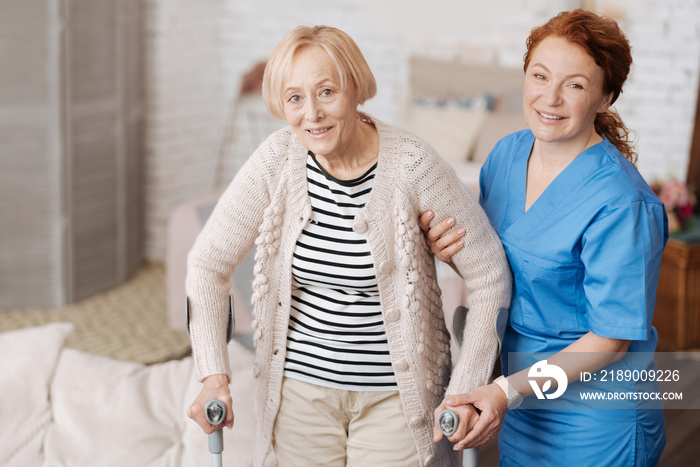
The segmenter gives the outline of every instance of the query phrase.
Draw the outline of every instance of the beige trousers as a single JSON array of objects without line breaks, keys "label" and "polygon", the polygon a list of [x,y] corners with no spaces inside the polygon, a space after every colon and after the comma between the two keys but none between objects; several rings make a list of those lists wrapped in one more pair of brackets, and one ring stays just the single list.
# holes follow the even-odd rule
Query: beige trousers
[{"label": "beige trousers", "polygon": [[350,391],[327,388],[284,377],[281,403],[275,425],[273,444],[279,467],[366,467],[371,466],[394,467],[413,467],[419,465],[417,451],[406,422],[398,391]]}]

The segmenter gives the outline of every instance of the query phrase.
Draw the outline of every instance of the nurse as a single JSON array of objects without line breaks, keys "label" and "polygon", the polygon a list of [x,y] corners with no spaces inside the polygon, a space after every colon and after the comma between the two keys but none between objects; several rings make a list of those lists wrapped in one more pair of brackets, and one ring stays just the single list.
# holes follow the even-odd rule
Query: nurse
[{"label": "nurse", "polygon": [[[613,20],[581,9],[562,13],[532,31],[525,44],[523,103],[528,129],[506,136],[496,145],[481,171],[479,200],[505,247],[514,276],[512,302],[501,354],[504,377],[472,391],[446,400],[435,413],[447,407],[473,404],[482,414],[470,433],[459,433],[458,449],[485,445],[500,429],[499,446],[501,465],[657,465],[665,444],[663,411],[657,406],[633,402],[608,408],[584,408],[575,390],[565,390],[558,407],[532,396],[540,386],[529,384],[528,373],[540,369],[542,356],[565,372],[569,389],[575,388],[582,371],[593,372],[628,357],[641,354],[645,368],[655,368],[652,356],[658,336],[651,324],[662,252],[668,237],[665,208],[635,168],[636,156],[621,118],[610,108],[621,92],[632,62],[629,42]],[[434,214],[425,212],[420,223],[435,255],[445,262],[463,246],[459,232],[448,218],[428,229]],[[550,393],[563,378],[557,379],[549,389]],[[646,390],[659,389],[653,382]]]}]

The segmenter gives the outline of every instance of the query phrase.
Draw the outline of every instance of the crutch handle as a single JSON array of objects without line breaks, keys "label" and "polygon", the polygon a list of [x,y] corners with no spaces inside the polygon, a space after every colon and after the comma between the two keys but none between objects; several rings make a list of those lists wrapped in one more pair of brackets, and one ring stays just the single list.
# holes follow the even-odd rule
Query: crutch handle
[{"label": "crutch handle", "polygon": [[458,427],[459,421],[457,414],[453,411],[449,409],[444,409],[446,410],[441,411],[438,417],[438,426],[441,431],[444,435],[449,437],[455,433]]},{"label": "crutch handle", "polygon": [[[445,409],[438,415],[438,426],[443,434],[446,436],[450,436],[456,432],[459,424],[459,419],[456,413],[449,409]],[[462,458],[462,467],[476,467],[478,463],[478,448],[464,449],[461,454]]]}]

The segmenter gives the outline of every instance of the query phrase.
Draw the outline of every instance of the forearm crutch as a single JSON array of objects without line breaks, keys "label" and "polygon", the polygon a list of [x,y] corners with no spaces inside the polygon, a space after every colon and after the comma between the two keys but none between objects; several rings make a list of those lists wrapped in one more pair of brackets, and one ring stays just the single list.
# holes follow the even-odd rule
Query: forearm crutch
[{"label": "forearm crutch", "polygon": [[[211,456],[211,463],[212,467],[222,467],[223,435],[222,428],[208,435],[208,445]],[[205,417],[212,426],[216,426],[224,422],[226,415],[226,410],[225,405],[220,401],[215,399],[208,402],[205,406]],[[233,332],[235,331],[235,320],[233,310],[233,297],[229,295],[229,318],[227,330],[227,344],[231,340]],[[190,336],[190,305],[189,298],[186,299],[186,331],[189,338]]]},{"label": "forearm crutch", "polygon": [[[452,327],[453,334],[458,347],[461,348],[463,343],[464,331],[466,324],[466,320],[468,309],[463,306],[458,306],[453,314]],[[445,436],[451,436],[457,430],[459,422],[457,414],[453,410],[446,409],[441,412],[438,417],[438,427]],[[500,309],[496,317],[495,323],[495,331],[498,342],[499,352],[501,346],[508,318],[508,311],[504,309]],[[462,467],[476,467],[478,463],[478,448],[472,448],[460,451]]]}]

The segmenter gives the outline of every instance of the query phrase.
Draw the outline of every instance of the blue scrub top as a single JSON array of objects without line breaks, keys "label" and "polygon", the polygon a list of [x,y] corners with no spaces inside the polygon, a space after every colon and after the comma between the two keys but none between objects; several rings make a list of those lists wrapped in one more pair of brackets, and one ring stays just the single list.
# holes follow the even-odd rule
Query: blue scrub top
[{"label": "blue scrub top", "polygon": [[[654,352],[657,338],[652,322],[661,256],[668,237],[665,208],[635,168],[607,139],[583,152],[562,171],[525,213],[527,164],[535,138],[529,129],[505,137],[497,144],[482,168],[480,182],[480,202],[503,243],[513,272],[514,282],[509,321],[503,343],[501,358],[504,375],[514,373],[536,361],[519,360],[512,366],[508,360],[508,352],[558,352],[590,331],[604,337],[631,340],[630,352]],[[507,413],[499,446],[505,458],[517,459],[527,465],[527,451],[531,454],[532,465],[548,465],[547,459],[572,460],[578,465],[599,465],[609,455],[638,460],[639,455],[654,458],[663,448],[663,418],[649,417],[642,413],[642,424],[638,411],[589,410],[568,412],[519,409]],[[646,436],[649,452],[639,451],[638,436]],[[596,430],[596,439],[583,440],[580,434]],[[564,437],[543,439],[550,430]],[[651,427],[641,434],[636,432],[639,424]],[[574,435],[569,445],[562,433]],[[627,430],[612,422],[627,423]],[[603,449],[613,450],[603,455]]]}]

